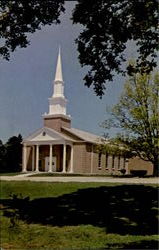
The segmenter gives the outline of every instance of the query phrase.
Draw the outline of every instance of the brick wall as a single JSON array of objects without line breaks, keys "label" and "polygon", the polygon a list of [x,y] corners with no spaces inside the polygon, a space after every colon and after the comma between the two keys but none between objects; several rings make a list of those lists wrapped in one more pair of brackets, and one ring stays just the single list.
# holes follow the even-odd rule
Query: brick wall
[{"label": "brick wall", "polygon": [[70,128],[71,126],[71,120],[70,120],[66,118],[62,117],[58,116],[60,117],[44,117],[44,126],[55,130],[59,132],[61,132],[61,128],[63,127]]},{"label": "brick wall", "polygon": [[152,163],[148,161],[144,161],[138,157],[134,157],[130,159],[129,158],[128,167],[128,174],[130,174],[130,171],[133,170],[139,170],[137,169],[143,170],[147,170],[147,175],[152,175],[153,171],[153,167]]},{"label": "brick wall", "polygon": [[[117,156],[114,157],[114,167],[113,164],[113,157],[108,154],[107,165],[106,164],[106,155],[101,153],[100,163],[99,167],[99,153],[95,153],[95,149],[92,154],[92,144],[88,143],[80,143],[74,143],[73,161],[73,165],[74,173],[82,173],[105,174],[110,174],[112,175],[121,174],[120,170],[124,168],[126,169],[126,174],[130,174],[130,170],[136,170],[140,169],[143,170],[147,170],[147,175],[152,175],[153,167],[151,163],[142,160],[138,157],[131,158],[127,163],[122,156],[120,158]],[[53,145],[53,155],[56,156],[57,166],[57,171],[60,172],[62,171],[63,159],[63,145]],[[45,156],[49,157],[49,145],[44,145],[39,147],[39,159],[41,163],[40,171],[45,171]],[[27,170],[32,170],[32,147],[27,145]],[[68,172],[70,169],[70,157],[71,147],[67,145],[66,150],[67,153],[66,158],[66,163],[67,161],[66,168]],[[36,146],[35,148],[35,160],[36,158]],[[36,159],[34,162],[34,171],[35,169],[35,163]]]},{"label": "brick wall", "polygon": [[[121,156],[119,161],[119,157],[117,156],[114,157],[114,160],[112,155],[108,155],[107,157],[108,157],[106,161],[106,156],[105,154],[101,154],[101,163],[99,167],[99,153],[94,152],[93,155],[93,173],[96,174],[112,174],[110,175],[117,174],[121,174],[119,170],[124,168],[124,160]],[[114,161],[114,165],[113,162],[113,160]],[[106,163],[107,160],[107,165]]]},{"label": "brick wall", "polygon": [[74,164],[73,162],[74,168],[74,173],[90,173],[91,169],[91,160],[90,162],[91,156],[91,152],[89,152],[88,147],[89,146],[85,143],[75,143],[74,146]]},{"label": "brick wall", "polygon": [[130,174],[130,171],[133,170],[145,170],[147,171],[147,175],[152,175],[153,171],[153,167],[152,163],[145,161],[141,160],[139,157],[135,157],[128,160],[128,161],[121,156],[122,157],[116,156],[114,158],[114,168],[113,165],[113,156],[111,155],[108,156],[107,165],[107,169],[106,166],[106,157],[103,153],[101,156],[101,163],[99,168],[99,154],[94,152],[93,155],[93,173],[96,174],[106,174],[117,175],[121,175],[120,169],[124,169],[126,170],[126,174]]}]

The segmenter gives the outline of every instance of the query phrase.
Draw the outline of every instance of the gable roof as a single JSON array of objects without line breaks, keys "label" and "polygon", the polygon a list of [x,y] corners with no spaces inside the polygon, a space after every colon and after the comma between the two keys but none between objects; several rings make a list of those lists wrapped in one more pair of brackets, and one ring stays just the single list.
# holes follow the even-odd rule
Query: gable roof
[{"label": "gable roof", "polygon": [[44,128],[39,129],[33,133],[29,136],[25,138],[24,137],[23,143],[43,143],[45,144],[50,142],[61,143],[65,141],[74,142],[87,142],[95,144],[99,144],[103,142],[103,138],[97,135],[81,130],[73,128],[70,128],[62,127],[62,132],[57,132],[56,130],[46,127],[42,127]]},{"label": "gable roof", "polygon": [[103,138],[97,135],[81,130],[73,128],[70,128],[62,127],[63,130],[68,132],[73,135],[78,137],[80,139],[87,142],[98,144],[102,142]]},{"label": "gable roof", "polygon": [[49,141],[47,142],[56,141],[63,141],[65,140],[73,142],[74,140],[70,137],[61,133],[58,132],[52,129],[45,127],[42,128],[36,131],[32,134],[29,136],[25,138],[24,137],[23,143],[28,142],[42,142]]}]

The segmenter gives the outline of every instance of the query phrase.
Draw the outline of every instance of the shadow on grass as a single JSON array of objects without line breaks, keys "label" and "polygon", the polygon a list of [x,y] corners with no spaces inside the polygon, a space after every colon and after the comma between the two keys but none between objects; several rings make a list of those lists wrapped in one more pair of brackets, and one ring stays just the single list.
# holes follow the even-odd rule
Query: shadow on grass
[{"label": "shadow on grass", "polygon": [[122,185],[120,186],[114,186],[80,189],[76,192],[56,197],[46,198],[42,198],[30,200],[26,198],[19,198],[15,197],[14,199],[1,200],[1,202],[4,207],[4,215],[9,217],[13,216],[9,209],[14,209],[19,219],[24,220],[28,223],[39,223],[43,225],[61,226],[82,225],[91,225],[105,228],[107,233],[115,233],[123,235],[129,234],[134,235],[150,235],[158,233],[158,224],[157,219],[158,209],[158,198],[157,187],[146,186],[142,185]]},{"label": "shadow on grass", "polygon": [[[142,250],[147,249],[152,249],[150,250],[155,249],[153,250],[158,249],[159,245],[157,240],[141,240],[143,241],[129,243],[125,244],[127,243],[123,244],[122,242],[122,249],[138,249]],[[108,243],[107,248],[108,249],[112,249],[113,246],[113,249],[118,249],[119,245],[120,244],[115,244],[111,245],[111,244],[109,245]]]}]

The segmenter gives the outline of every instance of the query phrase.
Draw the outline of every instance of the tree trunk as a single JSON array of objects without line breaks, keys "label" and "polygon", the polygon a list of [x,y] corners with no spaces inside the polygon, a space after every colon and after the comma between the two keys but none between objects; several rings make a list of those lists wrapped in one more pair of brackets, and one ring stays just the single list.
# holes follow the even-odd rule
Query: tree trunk
[{"label": "tree trunk", "polygon": [[159,176],[159,163],[158,158],[153,164],[153,176],[159,177],[157,176]]}]

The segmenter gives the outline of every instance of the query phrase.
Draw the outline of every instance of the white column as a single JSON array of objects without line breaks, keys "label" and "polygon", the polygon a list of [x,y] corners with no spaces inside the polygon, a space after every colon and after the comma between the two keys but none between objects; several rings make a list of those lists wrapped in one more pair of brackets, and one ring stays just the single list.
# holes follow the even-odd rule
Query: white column
[{"label": "white column", "polygon": [[26,145],[23,145],[23,161],[22,172],[27,172],[27,149]]},{"label": "white column", "polygon": [[65,173],[66,171],[66,144],[63,144],[63,168],[62,172]]},{"label": "white column", "polygon": [[73,173],[73,145],[71,145],[71,153],[70,166],[70,173]]},{"label": "white column", "polygon": [[50,149],[49,162],[49,171],[47,172],[52,172],[52,145],[50,145]]},{"label": "white column", "polygon": [[35,157],[35,148],[36,147],[32,146],[32,171],[34,171],[34,167]]},{"label": "white column", "polygon": [[36,145],[36,170],[34,171],[39,172],[39,145]]}]

